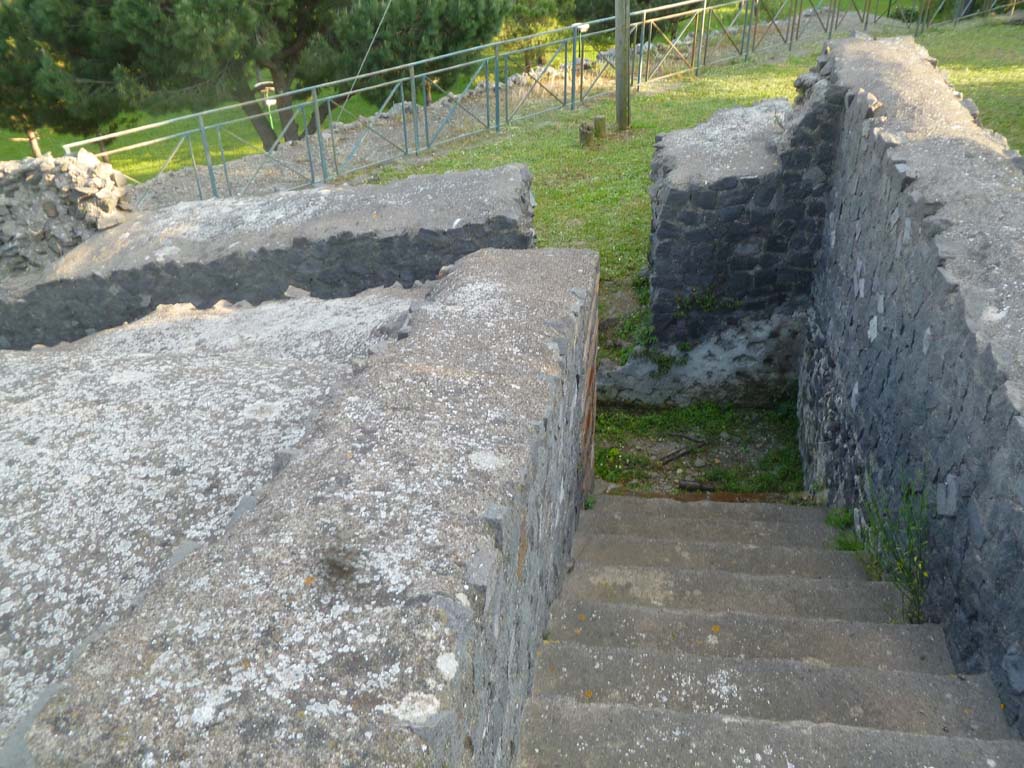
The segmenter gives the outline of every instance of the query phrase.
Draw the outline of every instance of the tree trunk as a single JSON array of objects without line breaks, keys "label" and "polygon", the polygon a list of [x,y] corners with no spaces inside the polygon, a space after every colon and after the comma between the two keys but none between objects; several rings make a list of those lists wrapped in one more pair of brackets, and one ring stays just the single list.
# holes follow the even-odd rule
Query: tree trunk
[{"label": "tree trunk", "polygon": [[261,109],[258,103],[243,103],[242,108],[260,139],[263,145],[264,151],[269,151],[274,145],[277,139],[277,135],[274,129],[271,125],[266,113]]},{"label": "tree trunk", "polygon": [[33,157],[38,158],[42,156],[41,148],[39,142],[39,136],[37,131],[33,128],[29,128],[26,132],[30,144]]},{"label": "tree trunk", "polygon": [[292,108],[292,96],[284,95],[290,89],[291,81],[290,75],[282,70],[272,69],[271,74],[275,87],[278,112],[282,127],[284,140],[293,141],[299,139],[299,126],[297,122],[298,118]]}]

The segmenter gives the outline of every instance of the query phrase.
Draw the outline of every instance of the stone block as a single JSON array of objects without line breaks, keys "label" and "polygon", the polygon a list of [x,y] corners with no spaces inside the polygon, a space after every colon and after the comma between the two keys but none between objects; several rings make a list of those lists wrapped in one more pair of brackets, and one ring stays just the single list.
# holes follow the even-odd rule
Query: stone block
[{"label": "stone block", "polygon": [[90,329],[103,329],[139,318],[159,304],[189,302],[203,309],[221,300],[258,302],[279,298],[289,286],[296,286],[319,298],[344,297],[377,285],[428,279],[463,255],[484,247],[523,248],[533,243],[530,173],[522,166],[508,166],[500,169],[414,177],[386,186],[334,186],[248,198],[232,198],[182,204],[135,216],[128,223],[88,240],[38,276],[0,282],[0,347],[21,349],[80,338]]},{"label": "stone block", "polygon": [[474,762],[508,766],[515,751],[533,656],[568,560],[571,531],[583,506],[591,454],[598,256],[584,251],[485,251],[462,258],[441,280],[411,289],[378,289],[346,299],[302,298],[252,307],[224,304],[206,311],[180,306],[55,349],[0,351],[0,402],[12,440],[0,441],[0,507],[16,511],[6,522],[0,566],[15,579],[3,599],[15,602],[0,702],[1,764],[125,765],[171,754],[174,762],[211,766],[352,764],[409,766],[465,764],[471,743]]}]

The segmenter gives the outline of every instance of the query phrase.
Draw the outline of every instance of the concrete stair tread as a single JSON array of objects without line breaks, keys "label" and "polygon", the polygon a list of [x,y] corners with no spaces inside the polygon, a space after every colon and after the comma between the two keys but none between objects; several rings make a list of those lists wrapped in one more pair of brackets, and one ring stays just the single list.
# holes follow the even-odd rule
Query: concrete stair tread
[{"label": "concrete stair tread", "polygon": [[1024,765],[1024,743],[1013,740],[989,740],[905,733],[832,724],[790,723],[722,715],[693,715],[665,709],[586,703],[567,697],[537,697],[526,705],[524,733],[517,762],[519,768],[651,768],[733,768],[746,765],[773,768],[1014,768]]},{"label": "concrete stair tread", "polygon": [[868,577],[860,560],[854,553],[811,547],[754,544],[733,542],[670,540],[627,535],[578,532],[575,538],[573,555],[576,560],[598,565],[623,565],[679,567],[695,570],[705,569],[766,575],[789,575],[819,578],[867,581]]},{"label": "concrete stair tread", "polygon": [[773,522],[820,522],[825,520],[827,509],[817,506],[791,505],[766,502],[725,502],[708,500],[690,501],[681,501],[669,498],[611,494],[597,495],[594,511],[600,513],[625,514],[700,519],[710,519],[721,517],[735,520]]},{"label": "concrete stair tread", "polygon": [[580,599],[708,612],[739,612],[780,616],[843,619],[853,621],[886,623],[897,620],[901,612],[901,598],[895,587],[887,583],[814,579],[792,576],[768,576],[732,573],[721,571],[652,567],[600,566],[578,563],[562,591],[566,599]]},{"label": "concrete stair tread", "polygon": [[708,656],[810,660],[829,665],[951,674],[953,670],[941,628],[935,625],[863,623],[831,619],[798,618],[748,613],[699,612],[634,605],[608,603],[562,597],[554,604],[546,637],[551,641],[572,642],[598,647],[611,646],[657,649]]},{"label": "concrete stair tread", "polygon": [[614,512],[595,508],[582,512],[578,529],[581,534],[629,535],[655,539],[671,539],[690,542],[729,542],[751,544],[830,548],[837,532],[826,524],[823,513],[819,520],[749,520],[718,512],[698,515],[620,512]]},{"label": "concrete stair tread", "polygon": [[1010,738],[1012,733],[1002,714],[994,688],[986,676],[962,676],[833,666],[788,659],[730,659],[682,654],[647,648],[594,647],[573,643],[544,643],[538,656],[538,673],[534,688],[535,696],[554,695],[574,697],[582,703],[626,704],[671,709],[693,714],[717,714],[783,721],[823,722],[905,732],[997,739]]}]

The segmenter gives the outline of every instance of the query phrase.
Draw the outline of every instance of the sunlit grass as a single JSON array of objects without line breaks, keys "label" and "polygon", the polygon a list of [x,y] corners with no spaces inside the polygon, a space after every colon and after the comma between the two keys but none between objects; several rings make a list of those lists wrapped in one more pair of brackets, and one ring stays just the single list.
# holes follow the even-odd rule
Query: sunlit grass
[{"label": "sunlit grass", "polygon": [[923,35],[920,41],[939,62],[939,66],[947,72],[952,85],[977,102],[984,126],[1004,135],[1012,148],[1024,151],[1024,25],[1008,25],[997,19],[971,22],[955,27],[951,25],[936,28]]}]

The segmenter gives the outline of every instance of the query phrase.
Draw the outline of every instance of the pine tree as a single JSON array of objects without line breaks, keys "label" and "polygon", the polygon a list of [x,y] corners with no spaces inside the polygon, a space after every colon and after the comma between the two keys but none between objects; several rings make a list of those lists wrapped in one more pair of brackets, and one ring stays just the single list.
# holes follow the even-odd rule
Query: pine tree
[{"label": "pine tree", "polygon": [[[206,108],[228,100],[247,101],[254,98],[252,84],[269,76],[279,94],[301,86],[355,74],[388,0],[161,0],[3,0],[4,23],[16,31],[0,38],[9,42],[0,66],[4,119],[48,124],[72,132],[93,132],[124,110]],[[367,60],[368,71],[489,41],[496,34],[511,0],[393,0],[381,33]],[[277,135],[257,103],[245,109],[265,147],[271,147]],[[291,118],[289,97],[277,100],[288,139],[297,138],[298,126]]]}]

